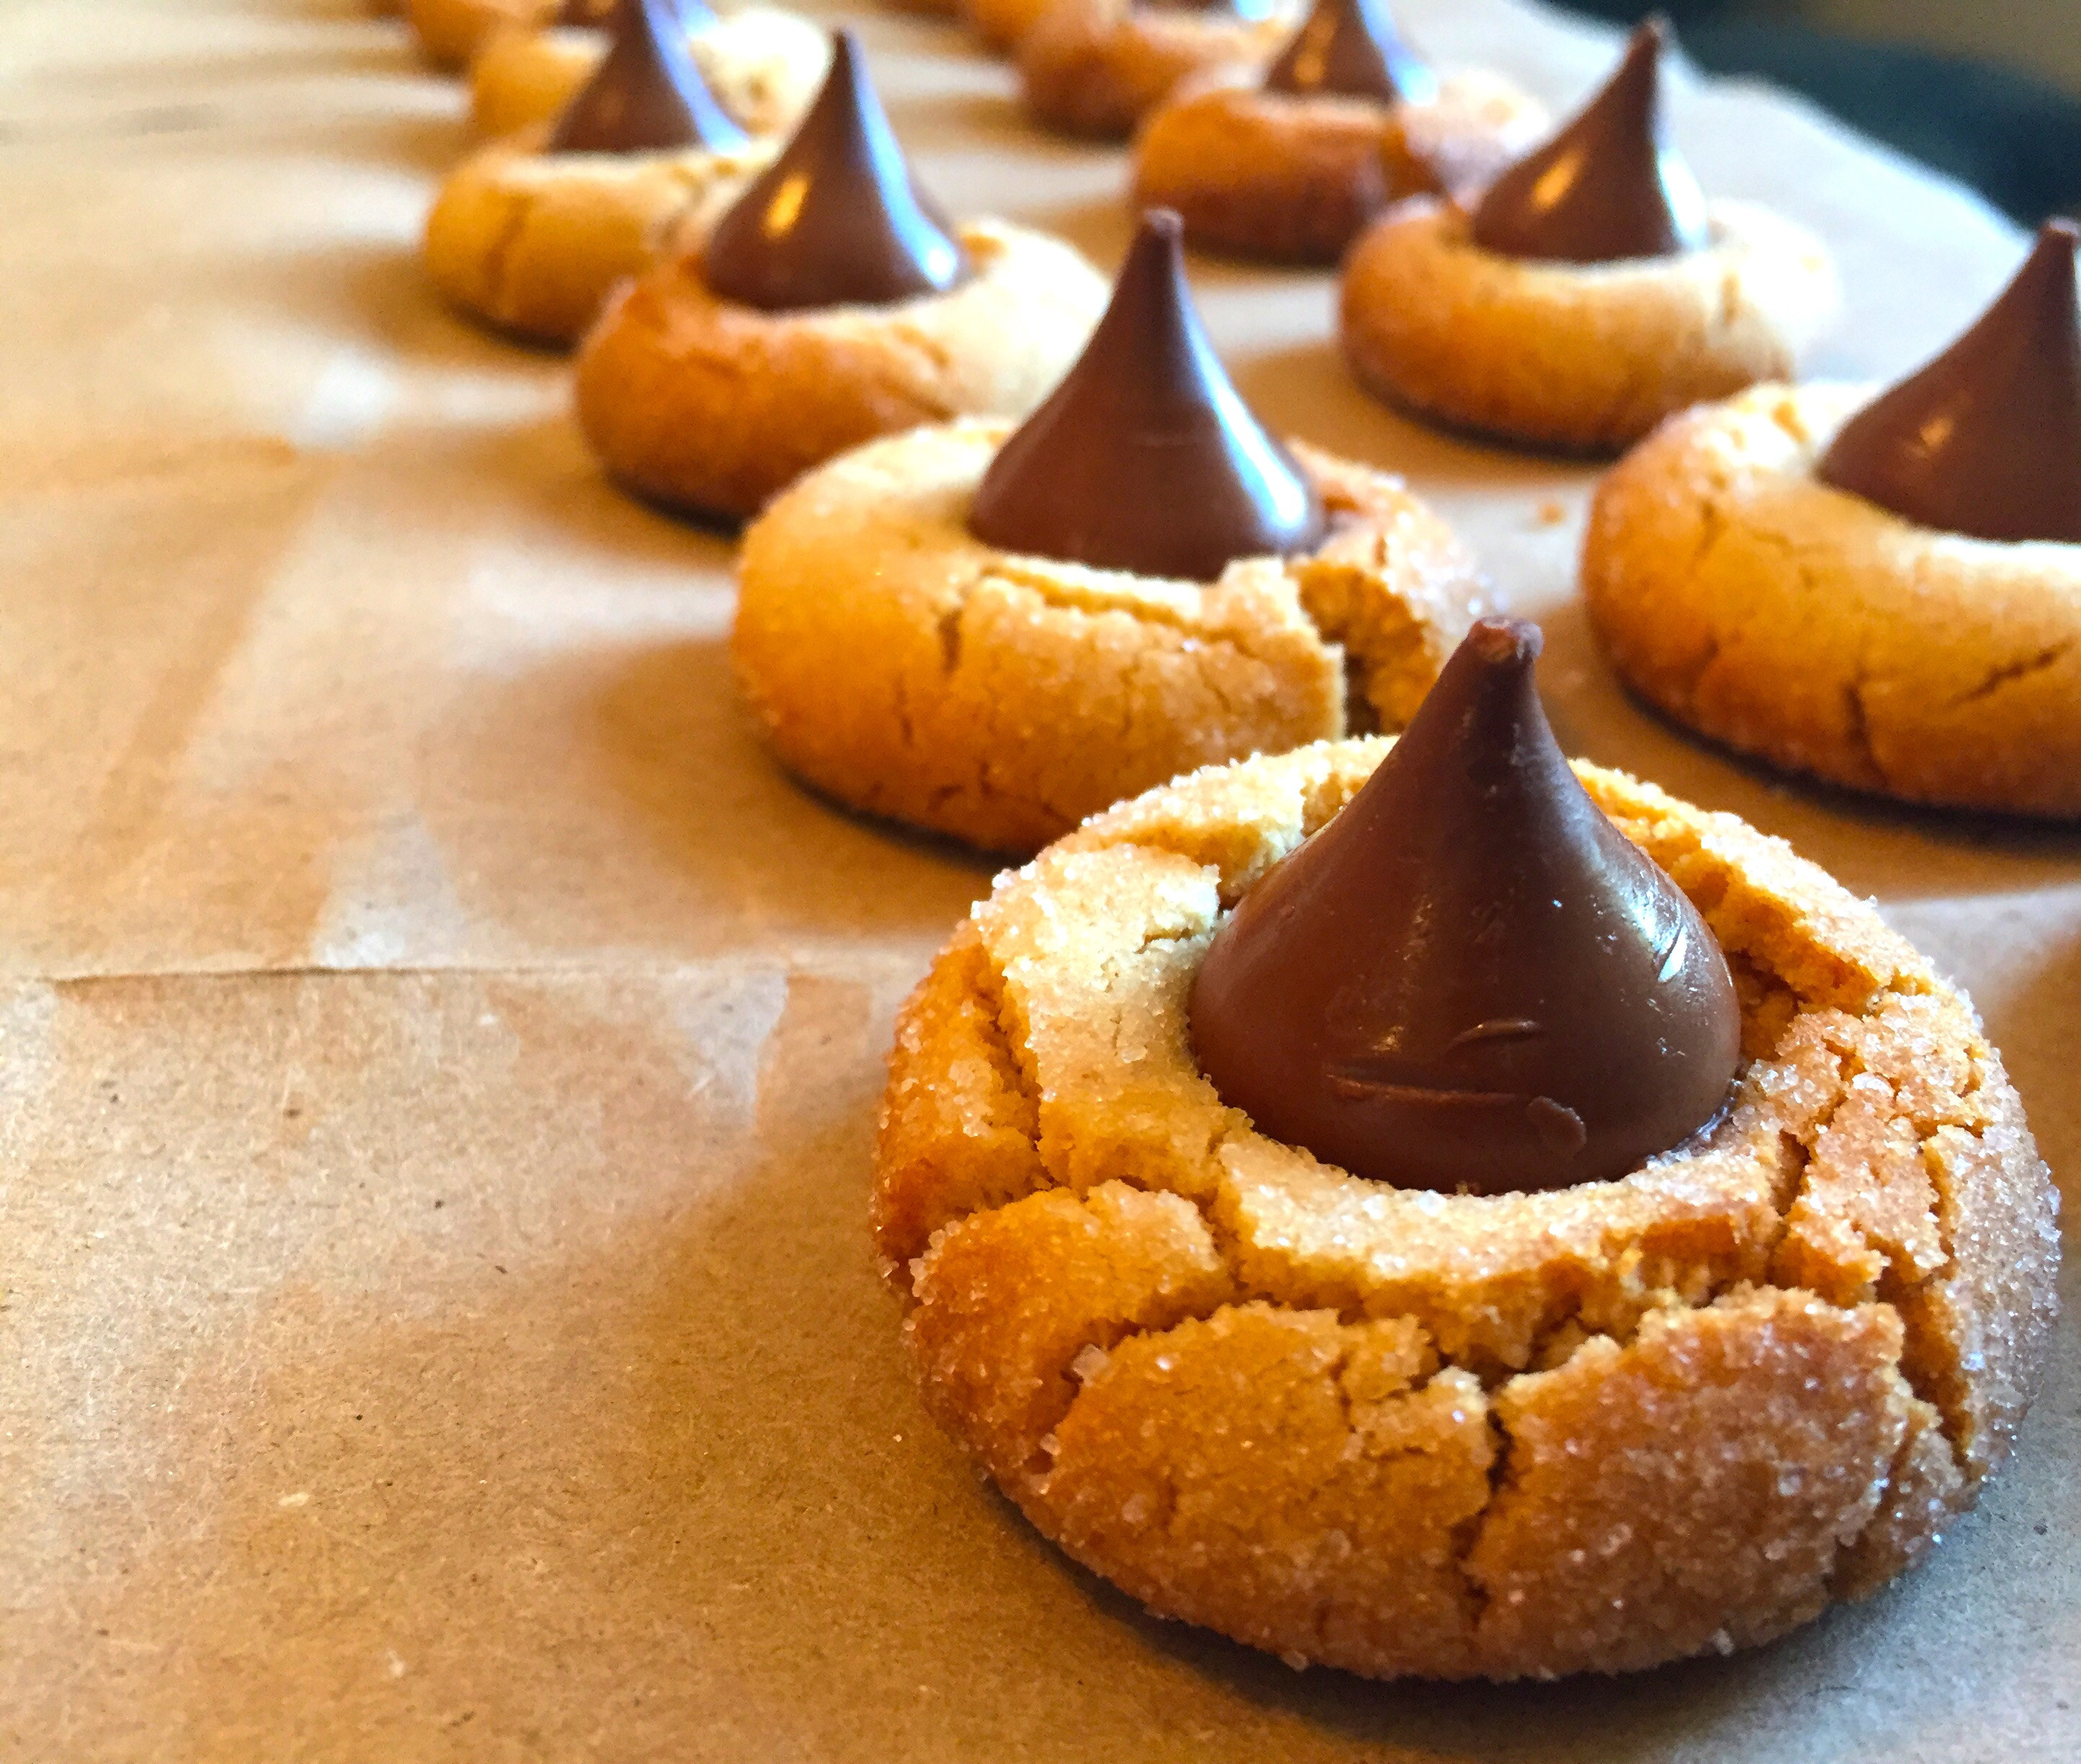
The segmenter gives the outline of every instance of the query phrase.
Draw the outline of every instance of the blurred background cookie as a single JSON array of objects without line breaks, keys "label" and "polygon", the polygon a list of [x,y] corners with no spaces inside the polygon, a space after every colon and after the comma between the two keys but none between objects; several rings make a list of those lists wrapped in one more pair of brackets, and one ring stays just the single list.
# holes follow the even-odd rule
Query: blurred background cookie
[{"label": "blurred background cookie", "polygon": [[955,9],[961,19],[989,48],[1003,52],[1014,50],[1022,36],[1057,0],[955,0]]},{"label": "blurred background cookie", "polygon": [[1190,81],[1143,121],[1133,149],[1136,200],[1177,210],[1193,246],[1278,260],[1334,264],[1359,231],[1390,201],[1420,192],[1457,191],[1486,182],[1543,136],[1549,124],[1545,109],[1500,76],[1476,71],[1440,77],[1400,39],[1384,0],[1320,0],[1260,81],[1232,69]]},{"label": "blurred background cookie", "polygon": [[434,283],[459,309],[522,338],[556,344],[574,341],[591,321],[612,286],[652,262],[666,237],[697,234],[772,157],[772,144],[752,141],[721,111],[692,62],[666,0],[616,0],[612,47],[553,127],[540,124],[473,153],[445,180],[427,221],[423,257]]},{"label": "blurred background cookie", "polygon": [[578,356],[576,410],[589,443],[616,478],[641,494],[692,513],[746,516],[804,470],[868,439],[961,414],[1023,414],[1043,397],[1081,346],[1105,298],[1104,281],[1075,250],[1049,236],[989,220],[956,225],[944,219],[919,190],[872,92],[856,41],[842,32],[825,88],[784,152],[703,239],[629,287],[607,308]]},{"label": "blurred background cookie", "polygon": [[616,0],[409,0],[406,9],[421,53],[435,66],[446,71],[462,70],[484,43],[498,31],[515,26],[540,29],[557,25],[587,25],[599,23],[609,15]]},{"label": "blurred background cookie", "polygon": [[1300,0],[1240,0],[1234,6],[1137,6],[1133,0],[1055,0],[1017,39],[1016,57],[1024,106],[1036,120],[1064,133],[1104,139],[1124,139],[1141,118],[1188,78],[1226,73],[1246,79],[1270,65],[1302,14]]},{"label": "blurred background cookie", "polygon": [[[822,29],[797,15],[772,6],[750,6],[719,15],[696,0],[672,0],[693,62],[722,109],[750,133],[784,133],[795,125],[822,81],[829,61],[828,38]],[[595,69],[607,50],[611,7],[602,6],[597,23],[507,25],[487,36],[469,64],[472,126],[481,136],[496,137],[558,115]]]}]

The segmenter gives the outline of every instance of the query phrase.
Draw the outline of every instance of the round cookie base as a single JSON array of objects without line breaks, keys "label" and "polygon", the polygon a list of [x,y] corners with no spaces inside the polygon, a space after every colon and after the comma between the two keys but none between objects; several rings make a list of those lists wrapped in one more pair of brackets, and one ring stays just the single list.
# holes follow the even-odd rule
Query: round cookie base
[{"label": "round cookie base", "polygon": [[1684,407],[1789,374],[1796,355],[1835,315],[1838,289],[1826,250],[1805,230],[1751,204],[1714,204],[1712,244],[1675,257],[1579,266],[1506,258],[1473,244],[1465,212],[1436,199],[1415,198],[1389,211],[1351,248],[1339,291],[1339,335],[1346,357],[1360,384],[1389,401],[1452,426],[1530,446],[1592,455],[1615,452]]},{"label": "round cookie base", "polygon": [[1814,466],[1869,389],[1774,384],[1677,417],[1621,460],[1597,486],[1585,536],[1580,577],[1594,628],[1621,678],[1652,705],[1697,733],[1789,771],[1911,802],[2064,820],[2081,817],[2081,545],[2000,544],[1928,531],[1814,478]]},{"label": "round cookie base", "polygon": [[431,278],[452,306],[517,338],[551,346],[568,346],[582,334],[617,282],[642,271],[679,242],[704,232],[773,155],[771,142],[755,142],[736,153],[687,152],[630,155],[545,153],[539,150],[546,129],[538,125],[470,154],[445,180],[427,220],[423,254]]},{"label": "round cookie base", "polygon": [[1730,1112],[1696,1140],[1619,1181],[1537,1195],[1442,1195],[1367,1182],[1259,1136],[1197,1073],[1184,1014],[1193,972],[1225,909],[1353,793],[1385,750],[1377,741],[1328,744],[1195,775],[1113,809],[1010,876],[972,914],[901,1014],[878,1137],[873,1227],[927,1405],[1049,1537],[1146,1605],[1284,1656],[1380,1677],[1509,1678],[1625,1670],[1768,1641],[1919,1560],[2002,1460],[2038,1380],[2054,1308],[2056,1199],[2014,1092],[1966,1003],[1868,908],[1779,842],[1614,773],[1577,767],[1592,796],[1692,897],[1727,952],[1743,1003],[1746,1065]]},{"label": "round cookie base", "polygon": [[1186,13],[1137,10],[1129,0],[1056,0],[1018,40],[1016,58],[1024,105],[1037,122],[1068,135],[1099,140],[1125,140],[1139,121],[1188,80],[1202,78],[1255,82],[1275,57],[1297,19],[1293,6],[1283,5],[1273,16],[1253,20],[1204,19]]},{"label": "round cookie base", "polygon": [[1289,748],[1353,726],[1401,728],[1483,602],[1483,584],[1451,531],[1389,475],[1296,447],[1332,518],[1331,533],[1312,555],[1237,561],[1213,585],[1143,577],[997,551],[968,533],[966,510],[1009,425],[971,422],[919,430],[860,450],[810,475],[774,504],[745,536],[732,654],[745,696],[776,754],[799,776],[842,803],[994,850],[1024,854],[1121,797],[1207,762]]},{"label": "round cookie base", "polygon": [[1146,118],[1137,135],[1133,158],[1137,204],[1170,207],[1181,214],[1188,241],[1196,246],[1278,262],[1334,265],[1361,230],[1390,202],[1426,191],[1458,190],[1486,181],[1536,141],[1547,125],[1545,110],[1507,82],[1487,74],[1465,74],[1447,80],[1435,101],[1389,105],[1363,99],[1290,96],[1251,85],[1195,89],[1172,98]]},{"label": "round cookie base", "polygon": [[578,420],[593,449],[613,476],[646,498],[703,515],[743,518],[808,469],[874,438],[961,414],[1023,415],[1041,400],[1078,354],[1106,300],[1105,283],[1075,250],[1050,237],[994,221],[977,221],[956,229],[976,272],[956,289],[885,308],[851,306],[770,313],[715,298],[701,282],[697,254],[663,265],[622,292],[603,313],[578,355],[575,388]]}]

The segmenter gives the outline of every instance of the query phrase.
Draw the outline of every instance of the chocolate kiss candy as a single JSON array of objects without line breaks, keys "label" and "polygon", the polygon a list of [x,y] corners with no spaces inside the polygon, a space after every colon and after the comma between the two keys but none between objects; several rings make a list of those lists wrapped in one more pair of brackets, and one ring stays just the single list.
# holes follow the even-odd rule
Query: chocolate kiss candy
[{"label": "chocolate kiss candy", "polygon": [[2081,313],[2077,313],[2075,225],[2062,220],[2046,223],[2016,278],[1974,325],[1932,362],[1867,405],[1842,428],[1816,468],[1820,481],[1868,499],[1920,526],[1994,540],[2081,542]]},{"label": "chocolate kiss candy", "polygon": [[620,0],[613,17],[614,37],[607,55],[560,117],[549,144],[549,152],[633,153],[697,147],[720,152],[741,147],[749,138],[721,109],[692,63],[679,27],[666,15],[663,0]]},{"label": "chocolate kiss candy", "polygon": [[1183,279],[1179,216],[1167,209],[1145,213],[1105,312],[1082,355],[1042,406],[1003,444],[979,487],[968,522],[973,536],[999,548],[1149,575],[1210,582],[1237,557],[1288,554],[1316,544],[1324,529],[1323,510],[1313,486],[1242,401],[1207,338]]},{"label": "chocolate kiss candy", "polygon": [[1317,0],[1313,10],[1267,74],[1263,84],[1266,90],[1301,95],[1339,95],[1374,99],[1389,103],[1427,100],[1437,92],[1437,81],[1427,65],[1403,43],[1383,0]]},{"label": "chocolate kiss candy", "polygon": [[1659,60],[1667,27],[1652,19],[1635,29],[1616,72],[1589,104],[1545,145],[1504,171],[1484,194],[1473,216],[1472,238],[1488,250],[1510,256],[1583,263],[1667,255],[1700,248],[1709,237],[1704,199],[1688,166],[1666,140],[1659,102]]},{"label": "chocolate kiss candy", "polygon": [[1340,813],[1248,892],[1213,940],[1190,997],[1191,1028],[1200,1065],[1226,1102],[1248,1112],[1259,1130],[1362,1176],[1402,1186],[1503,1194],[1616,1178],[1684,1140],[1723,1107],[1739,1056],[1740,1022],[1732,981],[1717,943],[1687,898],[1593,804],[1555,745],[1532,681],[1537,628],[1492,617],[1476,623],[1387,758]]},{"label": "chocolate kiss candy", "polygon": [[847,304],[884,304],[949,289],[968,273],[967,259],[944,219],[916,190],[902,152],[865,73],[864,57],[852,32],[839,31],[826,81],[784,151],[716,225],[703,251],[702,277],[715,294],[766,310],[788,310]]}]

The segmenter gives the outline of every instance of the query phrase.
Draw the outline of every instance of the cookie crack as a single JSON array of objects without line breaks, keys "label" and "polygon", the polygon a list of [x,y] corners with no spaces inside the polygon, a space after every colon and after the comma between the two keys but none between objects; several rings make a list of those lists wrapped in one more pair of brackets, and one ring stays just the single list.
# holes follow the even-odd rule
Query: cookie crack
[{"label": "cookie crack", "polygon": [[1887,776],[1873,745],[1865,693],[1870,681],[1861,669],[1841,688],[1845,737],[1853,755],[1871,780],[1881,788],[1887,788]]},{"label": "cookie crack", "polygon": [[1452,1564],[1465,1601],[1470,1644],[1475,1642],[1494,1596],[1474,1569],[1471,1560],[1504,1493],[1512,1485],[1515,1440],[1506,1424],[1490,1404],[1485,1418],[1491,1436],[1492,1454],[1488,1468],[1488,1494],[1481,1509],[1454,1527]]},{"label": "cookie crack", "polygon": [[[1891,1311],[1903,1329],[1903,1350],[1895,1367],[1911,1392],[1932,1408],[1954,1462],[1970,1488],[1976,1483],[1965,1439],[1968,1421],[1947,1402],[1922,1367],[1911,1363],[1910,1347],[1915,1335],[1905,1304],[1914,1295],[1955,1275],[1957,1265],[1952,1216],[1953,1203],[1935,1149],[1939,1132],[1949,1129],[1981,1138],[1984,1128],[1974,1121],[1934,1119],[1923,1122],[1905,1111],[1899,1116],[1915,1130],[1916,1154],[1930,1179],[1934,1201],[1924,1216],[1934,1229],[1941,1261],[1926,1275],[1911,1279],[1901,1270],[1895,1251],[1873,1240],[1860,1224],[1843,1221],[1860,1244],[1881,1258],[1883,1265],[1873,1301]],[[1810,1186],[1814,1150],[1848,1100],[1853,1082],[1867,1070],[1855,1048],[1833,1048],[1837,1069],[1836,1093],[1804,1135],[1783,1135],[1800,1156],[1798,1175],[1779,1212],[1779,1223],[1765,1253],[1765,1268],[1772,1267],[1791,1228],[1793,1214]],[[1977,1057],[1974,1058],[1968,1095],[1976,1093],[1982,1082]],[[1775,1282],[1790,1290],[1811,1291],[1793,1283]],[[1814,1298],[1832,1306],[1835,1302],[1816,1292]],[[1890,985],[1886,993],[1911,997]]]},{"label": "cookie crack", "polygon": [[1948,701],[1949,708],[1957,708],[1983,700],[2008,687],[2057,666],[2076,645],[2070,639],[2043,649],[2033,655],[2013,660],[1989,671],[1976,685]]},{"label": "cookie crack", "polygon": [[936,621],[936,631],[941,653],[941,670],[944,677],[951,677],[958,670],[962,657],[963,637],[961,622],[973,586],[972,583],[952,606],[941,611]]},{"label": "cookie crack", "polygon": [[[1888,1498],[1911,1470],[1911,1460],[1919,1438],[1913,1426],[1907,1426],[1863,1520],[1849,1534],[1838,1536],[1823,1585],[1831,1602],[1858,1595],[1844,1579],[1856,1573],[1856,1546],[1886,1512]],[[1933,1535],[1911,1560],[1916,1560],[1940,1539]]]},{"label": "cookie crack", "polygon": [[507,211],[485,257],[486,282],[490,297],[488,304],[502,322],[511,323],[515,321],[509,295],[512,258],[539,203],[539,195],[530,188],[510,191]]},{"label": "cookie crack", "polygon": [[[1301,616],[1325,652],[1341,657],[1343,678],[1343,720],[1346,733],[1368,733],[1405,724],[1404,704],[1419,696],[1435,673],[1425,622],[1409,597],[1388,585],[1385,561],[1377,555],[1370,567],[1313,556],[1289,561],[1284,570]],[[1421,687],[1397,695],[1390,688],[1396,681],[1413,682],[1421,678]],[[1385,535],[1375,533],[1377,554],[1384,546]]]}]

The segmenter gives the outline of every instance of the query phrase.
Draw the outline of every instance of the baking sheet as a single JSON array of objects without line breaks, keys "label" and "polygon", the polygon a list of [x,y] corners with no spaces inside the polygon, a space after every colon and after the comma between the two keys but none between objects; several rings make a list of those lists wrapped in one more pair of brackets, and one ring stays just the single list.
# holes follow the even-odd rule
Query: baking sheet
[{"label": "baking sheet", "polygon": [[[481,336],[440,309],[416,271],[415,234],[436,176],[461,145],[461,97],[351,0],[47,0],[0,15],[0,1756],[27,1759],[1572,1760],[1911,1763],[2081,1757],[2081,1401],[2072,1276],[2050,1380],[2007,1472],[1922,1572],[1770,1649],[1625,1679],[1513,1687],[1385,1686],[1285,1666],[1139,1611],[1062,1560],[977,1479],[917,1409],[864,1229],[872,1118],[893,1008],[989,874],[982,860],[838,813],[781,778],[746,730],[727,680],[728,544],[625,501],[599,481],[567,419],[562,363]],[[1547,624],[1544,686],[1564,745],[1782,833],[1883,908],[1977,998],[2070,1199],[2081,1162],[2081,834],[1890,808],[1787,785],[1696,747],[1620,696],[1569,594],[1587,472],[1440,438],[1368,403],[1336,365],[1326,276],[1196,262],[1204,311],[1246,393],[1281,427],[1406,472],[1475,543],[1511,606]],[[1709,191],[1768,199],[1828,234],[1850,308],[1818,372],[1894,374],[1943,342],[2004,279],[2020,239],[1978,202],[1754,86],[1683,84],[1675,125]],[[1019,120],[1007,74],[944,26],[855,12],[900,131],[946,204],[1058,228],[1109,265],[1128,240],[1117,151],[1048,141]],[[1439,59],[1499,65],[1561,107],[1595,82],[1611,40],[1511,0],[1402,0],[1405,24]]]}]

